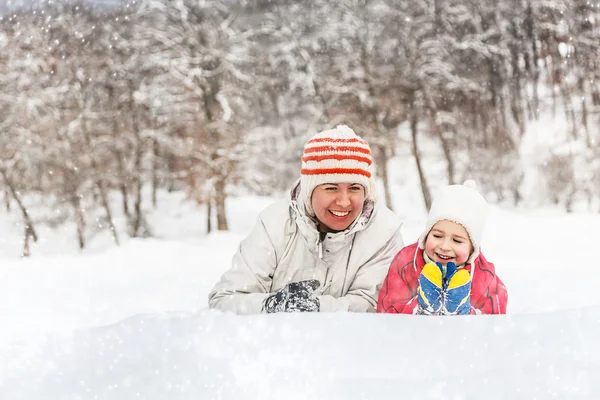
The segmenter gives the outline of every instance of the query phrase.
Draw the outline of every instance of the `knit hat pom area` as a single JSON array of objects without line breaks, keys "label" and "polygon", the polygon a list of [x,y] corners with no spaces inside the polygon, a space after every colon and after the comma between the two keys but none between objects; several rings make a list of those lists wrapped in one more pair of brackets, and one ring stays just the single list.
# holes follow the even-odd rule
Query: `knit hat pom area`
[{"label": "knit hat pom area", "polygon": [[429,212],[425,229],[418,240],[419,248],[424,249],[427,236],[435,224],[442,220],[448,220],[462,225],[466,230],[473,246],[473,251],[466,263],[471,263],[480,254],[480,246],[488,210],[488,206],[486,201],[482,195],[478,192],[476,182],[470,179],[465,181],[462,185],[450,185],[442,188],[433,201]]},{"label": "knit hat pom area", "polygon": [[316,186],[328,183],[359,183],[365,188],[365,198],[369,198],[371,193],[372,159],[370,146],[349,127],[345,125],[340,125],[335,128],[323,131],[310,138],[304,148],[301,171],[301,190],[306,210],[310,215],[314,215],[311,204],[312,193]]}]

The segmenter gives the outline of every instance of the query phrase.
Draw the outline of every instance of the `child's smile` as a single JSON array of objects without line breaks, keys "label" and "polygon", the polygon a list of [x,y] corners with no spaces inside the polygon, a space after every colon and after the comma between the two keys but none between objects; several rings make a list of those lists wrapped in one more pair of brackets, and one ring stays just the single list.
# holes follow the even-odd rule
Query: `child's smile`
[{"label": "child's smile", "polygon": [[449,262],[453,262],[457,265],[465,264],[473,249],[469,236],[465,228],[461,224],[446,220],[441,220],[434,225],[428,235],[425,244],[425,249],[427,254],[432,261],[446,264]]}]

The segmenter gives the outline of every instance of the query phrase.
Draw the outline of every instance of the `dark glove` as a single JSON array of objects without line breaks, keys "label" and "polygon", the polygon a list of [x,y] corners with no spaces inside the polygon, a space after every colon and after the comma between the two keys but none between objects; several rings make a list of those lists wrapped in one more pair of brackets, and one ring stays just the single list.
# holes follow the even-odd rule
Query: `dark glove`
[{"label": "dark glove", "polygon": [[443,313],[445,315],[465,315],[470,314],[471,305],[470,303],[471,277],[468,271],[464,269],[457,270],[455,264],[451,262],[447,264],[447,285],[444,285],[444,295],[445,299]]},{"label": "dark glove", "polygon": [[320,285],[319,280],[304,280],[306,281],[291,282],[270,296],[265,301],[265,313],[288,312],[316,312],[320,311],[320,301],[314,292]]},{"label": "dark glove", "polygon": [[437,315],[441,311],[443,302],[442,271],[438,265],[432,263],[428,263],[423,268],[419,278],[418,301],[419,307],[418,314]]}]

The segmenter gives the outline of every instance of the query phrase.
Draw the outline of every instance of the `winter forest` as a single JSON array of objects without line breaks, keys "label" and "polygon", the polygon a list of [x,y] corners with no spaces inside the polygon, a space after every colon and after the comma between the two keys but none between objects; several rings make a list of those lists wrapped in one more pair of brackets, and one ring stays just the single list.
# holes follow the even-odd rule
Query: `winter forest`
[{"label": "winter forest", "polygon": [[[100,231],[109,231],[117,245],[120,239],[114,220],[115,213],[126,216],[129,237],[152,237],[153,229],[145,214],[156,202],[156,191],[182,192],[190,200],[207,207],[206,231],[229,229],[225,200],[240,194],[276,195],[285,191],[297,176],[302,148],[308,134],[341,123],[349,125],[369,141],[373,149],[384,200],[393,208],[387,165],[400,148],[415,166],[424,208],[430,206],[432,185],[458,182],[467,177],[476,179],[490,202],[532,205],[556,204],[570,212],[579,203],[596,212],[600,210],[600,4],[595,0],[438,0],[416,1],[376,0],[247,0],[243,1],[142,0],[122,3],[44,1],[20,8],[6,7],[0,20],[0,185],[4,211],[22,215],[23,255],[27,255],[40,225],[59,226],[67,222],[75,226],[78,247],[85,248],[87,239]],[[549,127],[561,121],[560,133],[548,128],[545,148],[523,153],[523,142],[530,126],[542,120]],[[440,169],[423,161],[423,140],[435,143],[441,154]],[[535,187],[534,196],[523,188]],[[409,135],[397,135],[400,128]]]},{"label": "winter forest", "polygon": [[[476,399],[600,399],[600,343],[597,252],[600,221],[600,0],[132,0],[0,0],[0,364],[0,399],[188,400],[193,399]],[[375,168],[377,197],[399,216],[404,245],[413,244],[422,233],[429,206],[444,185],[473,179],[490,206],[481,248],[508,291],[507,315],[427,316],[349,312],[287,313],[240,315],[209,308],[209,294],[254,226],[260,211],[285,195],[299,176],[304,145],[314,133],[345,123],[370,143]],[[269,248],[258,247],[257,253],[271,255]]]}]

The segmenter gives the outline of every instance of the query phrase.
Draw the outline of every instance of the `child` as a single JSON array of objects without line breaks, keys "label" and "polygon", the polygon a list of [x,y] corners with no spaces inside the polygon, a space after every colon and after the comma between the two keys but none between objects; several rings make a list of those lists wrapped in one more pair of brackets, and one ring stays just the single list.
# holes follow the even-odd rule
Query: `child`
[{"label": "child", "polygon": [[388,313],[439,315],[489,314],[506,314],[507,292],[505,286],[495,272],[494,265],[486,260],[480,250],[480,244],[488,204],[475,187],[475,182],[468,180],[462,185],[452,185],[445,187],[434,200],[429,213],[426,226],[417,243],[404,247],[394,258],[379,294],[377,312]]}]

